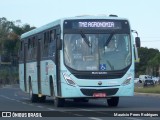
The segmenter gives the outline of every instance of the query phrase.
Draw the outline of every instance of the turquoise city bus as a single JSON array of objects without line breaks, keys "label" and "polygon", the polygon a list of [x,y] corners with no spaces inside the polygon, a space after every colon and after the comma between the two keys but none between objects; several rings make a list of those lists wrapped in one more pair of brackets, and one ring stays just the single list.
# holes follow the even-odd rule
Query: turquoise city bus
[{"label": "turquoise city bus", "polygon": [[19,70],[20,88],[27,93],[29,93],[30,99],[33,102],[44,102],[47,95],[53,98],[56,107],[64,107],[66,99],[73,99],[74,101],[78,101],[87,102],[91,99],[100,98],[105,98],[109,106],[117,106],[119,102],[119,97],[124,96],[134,96],[134,84],[135,64],[135,60],[138,60],[137,53],[137,47],[140,47],[140,41],[139,37],[134,38],[132,34],[133,32],[130,27],[129,21],[126,19],[118,17],[114,15],[108,16],[80,16],[60,19],[30,31],[26,33],[22,34],[19,55]]}]

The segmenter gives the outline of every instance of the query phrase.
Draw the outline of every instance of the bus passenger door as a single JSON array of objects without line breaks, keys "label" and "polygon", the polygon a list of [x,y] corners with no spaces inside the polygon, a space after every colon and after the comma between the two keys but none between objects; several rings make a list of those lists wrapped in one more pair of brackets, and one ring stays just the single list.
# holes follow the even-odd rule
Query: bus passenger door
[{"label": "bus passenger door", "polygon": [[26,64],[27,54],[27,50],[28,44],[24,43],[24,90],[27,91],[27,87],[26,78]]},{"label": "bus passenger door", "polygon": [[60,49],[57,48],[58,46],[57,47],[58,43],[59,41],[60,43],[60,29],[59,26],[56,30],[56,57],[55,56],[56,60],[56,76],[57,90],[57,96],[62,96],[61,85],[60,71]]},{"label": "bus passenger door", "polygon": [[37,48],[37,78],[38,90],[38,94],[41,94],[41,61],[40,63],[41,59],[41,39],[38,39]]}]

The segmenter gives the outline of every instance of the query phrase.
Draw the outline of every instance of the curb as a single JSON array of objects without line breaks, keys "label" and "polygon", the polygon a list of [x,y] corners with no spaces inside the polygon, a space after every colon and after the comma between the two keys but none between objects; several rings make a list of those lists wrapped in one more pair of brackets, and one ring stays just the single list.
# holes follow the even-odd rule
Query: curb
[{"label": "curb", "polygon": [[138,95],[149,96],[160,97],[160,94],[150,93],[139,93],[135,92],[134,95]]}]

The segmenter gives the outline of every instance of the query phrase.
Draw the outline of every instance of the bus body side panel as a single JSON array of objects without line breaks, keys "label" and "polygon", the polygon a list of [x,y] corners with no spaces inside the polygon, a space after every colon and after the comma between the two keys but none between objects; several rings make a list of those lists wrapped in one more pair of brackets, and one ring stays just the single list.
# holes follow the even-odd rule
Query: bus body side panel
[{"label": "bus body side panel", "polygon": [[[60,29],[59,27],[54,27],[56,28],[50,29],[53,30],[55,35],[54,39],[52,39],[48,45],[47,53],[47,57],[46,58],[42,58],[41,63],[41,78],[42,82],[41,80],[42,94],[44,95],[48,95],[50,96],[52,92],[56,97],[57,95],[57,91],[58,87],[57,82],[58,81],[57,78],[57,67],[56,63],[57,61],[60,62],[55,58],[59,58],[55,56],[57,56],[56,45],[56,40],[57,40]],[[43,53],[43,50],[42,51]]]},{"label": "bus body side panel", "polygon": [[25,91],[24,82],[24,64],[22,63],[20,64],[19,65],[19,82],[21,90]]},{"label": "bus body side panel", "polygon": [[[37,72],[36,67],[36,63],[35,62],[33,63],[26,63],[26,89],[27,91],[25,92],[29,93],[29,78],[31,78],[31,82],[33,93],[37,94],[38,93],[37,90],[38,92],[37,83],[37,79],[36,70]],[[19,65],[19,71],[20,85],[21,90],[25,91],[24,80],[24,64],[23,63]]]},{"label": "bus body side panel", "polygon": [[56,90],[56,82],[55,84],[56,80],[56,77],[55,79],[56,75],[56,67],[55,63],[51,60],[43,60],[45,61],[41,61],[41,75],[42,81],[41,82],[42,90],[42,94],[45,95],[51,96],[50,95],[51,92],[50,87],[50,83],[51,77],[53,81],[53,85]]},{"label": "bus body side panel", "polygon": [[32,89],[34,94],[38,94],[38,90],[37,79],[37,62],[31,62],[27,63],[27,70],[26,68],[27,72],[27,76],[26,74],[27,78],[26,77],[27,80],[27,91],[29,94],[29,78],[31,81]]}]

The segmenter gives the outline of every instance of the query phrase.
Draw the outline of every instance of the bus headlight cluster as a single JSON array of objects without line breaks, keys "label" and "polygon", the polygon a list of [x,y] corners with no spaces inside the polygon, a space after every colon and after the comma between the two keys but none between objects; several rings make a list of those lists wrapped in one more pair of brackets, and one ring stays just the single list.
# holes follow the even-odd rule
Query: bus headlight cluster
[{"label": "bus headlight cluster", "polygon": [[75,86],[76,84],[75,83],[69,75],[65,73],[62,73],[64,78],[66,81],[68,85],[70,85]]},{"label": "bus headlight cluster", "polygon": [[132,77],[130,76],[128,77],[127,78],[122,84],[123,85],[127,85],[131,83]]}]

